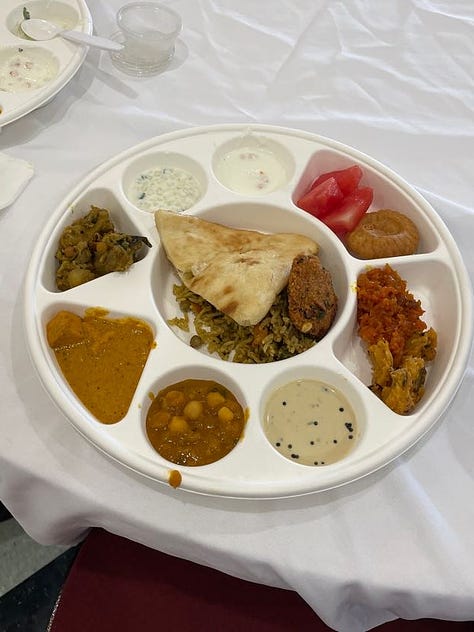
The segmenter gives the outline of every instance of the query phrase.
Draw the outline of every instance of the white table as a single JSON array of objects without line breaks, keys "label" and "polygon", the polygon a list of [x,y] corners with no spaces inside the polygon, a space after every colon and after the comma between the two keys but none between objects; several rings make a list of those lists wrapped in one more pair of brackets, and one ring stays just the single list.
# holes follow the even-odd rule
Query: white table
[{"label": "white table", "polygon": [[[32,538],[44,543],[71,544],[81,539],[89,527],[98,526],[146,545],[259,583],[295,589],[328,625],[341,632],[362,632],[391,619],[429,617],[458,620],[474,620],[474,468],[473,449],[474,361],[472,357],[457,396],[436,427],[417,446],[378,473],[341,488],[312,496],[272,501],[223,500],[172,489],[132,474],[85,442],[50,401],[33,370],[23,338],[21,287],[32,247],[45,221],[63,198],[90,170],[128,147],[165,132],[197,125],[258,122],[302,129],[345,142],[386,164],[417,188],[437,210],[457,242],[472,280],[474,273],[472,182],[474,173],[473,6],[471,0],[334,1],[308,0],[262,2],[221,0],[194,2],[179,0],[170,3],[184,19],[175,59],[167,71],[150,79],[134,79],[118,73],[105,53],[91,50],[78,74],[51,103],[1,130],[0,151],[33,162],[37,173],[18,200],[0,214],[1,253],[0,276],[1,395],[0,497]],[[96,33],[110,35],[120,0],[90,1]]]}]

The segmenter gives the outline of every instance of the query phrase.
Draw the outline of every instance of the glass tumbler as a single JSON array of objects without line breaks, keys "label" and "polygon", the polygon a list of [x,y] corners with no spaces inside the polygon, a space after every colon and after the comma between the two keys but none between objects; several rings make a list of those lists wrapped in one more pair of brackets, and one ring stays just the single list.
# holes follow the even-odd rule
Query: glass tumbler
[{"label": "glass tumbler", "polygon": [[122,6],[117,13],[117,24],[120,30],[113,38],[117,41],[123,43],[124,47],[121,51],[111,53],[111,58],[114,65],[125,73],[136,76],[149,76],[157,73],[170,61],[174,54],[176,40],[182,28],[182,22],[180,17],[175,11],[156,2],[135,2]]}]

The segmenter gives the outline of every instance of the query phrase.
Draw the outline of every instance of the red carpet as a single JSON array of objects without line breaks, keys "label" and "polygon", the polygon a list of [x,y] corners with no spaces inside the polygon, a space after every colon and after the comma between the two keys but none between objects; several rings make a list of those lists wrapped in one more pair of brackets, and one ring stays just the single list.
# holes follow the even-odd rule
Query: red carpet
[{"label": "red carpet", "polygon": [[[50,632],[152,632],[171,629],[179,632],[331,632],[331,628],[322,623],[312,610],[295,592],[272,588],[240,580],[203,566],[169,556],[98,529],[93,529],[81,547],[63,589],[61,598],[50,628]],[[474,630],[474,622],[450,622],[425,619],[414,621],[399,620],[374,628],[375,632],[466,632]]]}]

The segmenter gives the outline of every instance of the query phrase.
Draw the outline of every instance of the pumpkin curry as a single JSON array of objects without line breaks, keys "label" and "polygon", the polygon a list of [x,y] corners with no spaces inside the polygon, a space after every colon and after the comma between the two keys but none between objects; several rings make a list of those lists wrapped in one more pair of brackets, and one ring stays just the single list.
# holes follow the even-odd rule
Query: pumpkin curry
[{"label": "pumpkin curry", "polygon": [[53,349],[58,363],[65,378],[76,395],[88,410],[102,423],[111,424],[118,422],[126,415],[150,351],[154,345],[154,335],[149,325],[143,321],[130,317],[116,319],[106,318],[107,311],[97,308],[87,309],[83,317],[68,311],[59,311],[47,324],[47,338],[49,346]]}]

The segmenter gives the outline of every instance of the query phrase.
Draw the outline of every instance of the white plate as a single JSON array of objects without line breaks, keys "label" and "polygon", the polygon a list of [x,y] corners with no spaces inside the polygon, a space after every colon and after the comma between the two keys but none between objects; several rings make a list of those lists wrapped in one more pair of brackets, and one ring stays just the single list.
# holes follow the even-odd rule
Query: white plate
[{"label": "white plate", "polygon": [[64,28],[72,29],[91,34],[93,29],[91,14],[84,0],[30,0],[23,2],[16,0],[2,0],[0,8],[0,61],[22,49],[21,55],[33,55],[39,64],[50,63],[56,68],[56,75],[41,87],[28,89],[18,92],[9,91],[0,89],[0,128],[20,118],[48,102],[71,80],[82,64],[88,51],[87,47],[70,42],[60,37],[45,42],[35,42],[26,37],[19,28],[24,7],[29,11],[32,18],[42,18],[53,22]]},{"label": "white plate", "polygon": [[[167,484],[170,470],[178,469],[182,475],[182,488],[203,494],[252,498],[284,497],[322,491],[358,479],[386,465],[416,443],[440,417],[456,393],[465,369],[472,337],[472,307],[467,274],[455,242],[438,215],[426,201],[402,179],[372,158],[334,141],[297,130],[261,125],[252,126],[228,125],[180,131],[152,139],[121,154],[94,171],[59,205],[41,234],[31,260],[25,288],[25,317],[28,348],[45,388],[76,429],[98,448],[130,469]],[[287,360],[263,365],[244,365],[223,361],[191,348],[166,321],[179,313],[170,291],[175,277],[160,245],[152,213],[138,210],[126,196],[130,175],[160,161],[196,169],[196,175],[204,178],[203,197],[187,212],[232,226],[275,232],[300,232],[314,238],[320,245],[321,262],[331,272],[340,303],[335,323],[325,338],[305,353]],[[415,220],[421,235],[419,254],[389,259],[425,310],[424,320],[438,332],[438,354],[428,373],[425,395],[414,411],[405,417],[395,414],[365,386],[370,382],[369,360],[356,334],[356,278],[368,264],[352,257],[331,230],[291,203],[315,173],[345,167],[357,162],[365,172],[363,182],[375,189],[373,208],[392,207],[403,211]],[[76,398],[61,375],[45,337],[45,324],[59,308],[81,313],[90,306],[104,306],[113,315],[132,315],[149,321],[156,333],[157,348],[151,352],[126,418],[114,425],[101,425]],[[150,392],[185,378],[212,378],[229,386],[250,411],[244,437],[230,454],[216,463],[199,467],[178,467],[162,459],[149,445],[144,427]],[[362,436],[348,458],[323,467],[308,467],[285,459],[267,441],[261,424],[266,398],[273,389],[286,382],[303,376],[323,380],[342,390],[355,410]],[[154,247],[126,273],[113,273],[65,292],[57,292],[54,281],[55,268],[54,253],[63,228],[88,211],[91,204],[108,208],[118,230],[148,236]],[[287,163],[288,181],[277,190],[257,197],[240,196],[221,185],[213,169],[213,159],[222,148],[248,134],[278,144]],[[381,266],[386,261],[376,260],[369,263]]]}]

